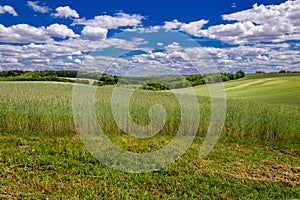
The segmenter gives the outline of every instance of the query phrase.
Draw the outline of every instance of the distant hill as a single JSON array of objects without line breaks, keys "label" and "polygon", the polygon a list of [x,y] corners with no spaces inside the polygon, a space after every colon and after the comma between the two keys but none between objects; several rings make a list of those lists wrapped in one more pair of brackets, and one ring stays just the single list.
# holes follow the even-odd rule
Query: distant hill
[{"label": "distant hill", "polygon": [[[232,99],[247,99],[255,101],[270,103],[274,103],[296,105],[300,105],[300,73],[287,73],[283,74],[277,73],[270,73],[268,74],[251,74],[247,75],[242,79],[229,81],[224,83],[226,91],[227,98]],[[194,88],[196,94],[204,96],[209,96],[209,94],[206,85],[196,86]]]}]

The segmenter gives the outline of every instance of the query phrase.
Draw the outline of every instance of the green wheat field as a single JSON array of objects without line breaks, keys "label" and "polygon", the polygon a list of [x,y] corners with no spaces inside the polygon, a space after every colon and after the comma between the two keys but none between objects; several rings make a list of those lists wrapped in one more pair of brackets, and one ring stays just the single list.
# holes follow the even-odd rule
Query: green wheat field
[{"label": "green wheat field", "polygon": [[[198,99],[201,117],[196,138],[186,153],[175,162],[160,171],[137,174],[117,171],[101,163],[90,154],[82,143],[74,126],[72,104],[73,83],[37,82],[0,82],[0,199],[165,199],[300,199],[300,191],[300,74],[286,75],[257,75],[248,75],[244,78],[224,83],[226,89],[227,101],[226,119],[221,137],[215,147],[207,157],[200,159],[198,155],[210,122],[210,100],[206,86],[193,87]],[[138,90],[130,100],[131,116],[139,125],[147,125],[150,121],[148,114],[151,105],[159,103],[165,108],[167,115],[165,127],[155,136],[148,139],[137,139],[122,132],[115,123],[110,104],[114,86],[97,87],[95,96],[98,121],[105,133],[116,145],[128,151],[140,153],[158,150],[168,144],[175,135],[180,123],[180,106],[172,91],[152,91]],[[184,88],[176,91],[184,93]]]}]

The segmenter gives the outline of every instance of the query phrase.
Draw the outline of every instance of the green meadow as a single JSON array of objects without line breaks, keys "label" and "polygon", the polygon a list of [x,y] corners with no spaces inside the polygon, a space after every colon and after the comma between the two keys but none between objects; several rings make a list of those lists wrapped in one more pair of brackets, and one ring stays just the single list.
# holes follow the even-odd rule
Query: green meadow
[{"label": "green meadow", "polygon": [[[199,158],[199,151],[202,145],[210,123],[211,103],[206,86],[197,86],[193,88],[197,96],[201,117],[194,142],[183,156],[162,170],[148,173],[130,173],[118,171],[103,164],[93,157],[83,144],[74,125],[72,105],[73,83],[38,82],[0,82],[0,199],[166,199],[300,199],[300,147],[300,103],[300,74],[285,75],[248,75],[244,78],[224,83],[227,99],[226,118],[221,136],[212,151],[204,158]],[[146,125],[151,121],[148,114],[151,105],[160,104],[165,108],[167,117],[165,126],[157,135],[146,139],[139,139],[122,132],[115,122],[111,107],[111,102],[114,86],[105,86],[96,88],[95,99],[95,106],[98,122],[110,140],[124,150],[137,153],[143,153],[158,150],[172,141],[180,125],[180,105],[172,91],[151,91],[139,90],[134,93],[130,102],[130,115],[137,124]],[[185,93],[184,89],[178,89],[177,92]]]},{"label": "green meadow", "polygon": [[[280,104],[299,105],[300,103],[300,94],[299,90],[300,86],[300,76],[299,72],[294,74],[288,74],[284,75],[278,74],[255,74],[247,75],[245,78],[224,83],[227,98],[232,99],[242,99],[266,103]],[[208,88],[204,85],[194,87],[195,92],[199,95],[209,96]]]}]

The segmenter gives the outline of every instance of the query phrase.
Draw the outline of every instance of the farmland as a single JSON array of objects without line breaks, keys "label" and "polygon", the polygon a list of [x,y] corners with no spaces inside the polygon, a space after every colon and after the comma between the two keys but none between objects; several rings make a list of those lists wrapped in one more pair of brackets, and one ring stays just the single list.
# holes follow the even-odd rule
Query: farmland
[{"label": "farmland", "polygon": [[[294,74],[287,75],[273,74],[259,74],[247,75],[247,77],[243,79],[238,80],[225,83],[226,94],[229,99],[240,99],[253,100],[259,102],[271,103],[276,104],[281,104],[300,105],[300,94],[299,90],[300,86],[300,76],[298,72]],[[195,86],[195,92],[199,95],[209,96],[209,94],[206,86]]]},{"label": "farmland", "polygon": [[[246,77],[242,79],[226,82],[227,106],[226,119],[221,137],[212,151],[207,157],[200,159],[198,155],[210,122],[210,100],[205,86],[194,86],[199,104],[201,118],[196,138],[187,152],[175,162],[160,171],[140,174],[134,174],[117,171],[101,163],[90,154],[80,140],[73,122],[72,95],[74,85],[70,83],[36,82],[0,82],[0,170],[0,198],[88,198],[123,198],[180,199],[203,198],[226,199],[299,198],[300,151],[299,146],[300,137],[299,76],[266,77]],[[145,125],[150,122],[148,111],[153,104],[161,104],[165,109],[168,116],[164,128],[157,136],[146,139],[138,139],[123,133],[115,123],[110,105],[114,86],[106,86],[96,88],[96,99],[97,119],[107,136],[120,148],[137,153],[157,150],[169,143],[175,135],[180,123],[180,105],[171,91],[161,91],[157,92],[138,90],[131,101],[131,116],[139,124]]]}]

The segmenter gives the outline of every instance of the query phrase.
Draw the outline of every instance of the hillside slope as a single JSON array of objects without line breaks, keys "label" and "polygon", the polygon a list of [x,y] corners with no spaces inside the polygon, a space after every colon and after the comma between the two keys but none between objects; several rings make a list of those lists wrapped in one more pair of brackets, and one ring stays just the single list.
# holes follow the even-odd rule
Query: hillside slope
[{"label": "hillside slope", "polygon": [[[300,105],[300,74],[296,74],[292,76],[277,76],[270,77],[262,76],[262,78],[255,76],[249,75],[242,79],[226,82],[224,84],[225,89],[227,98],[232,99],[246,99],[269,103],[274,103],[294,105]],[[210,96],[206,85],[193,87],[197,95],[206,96]]]}]

